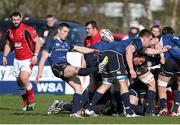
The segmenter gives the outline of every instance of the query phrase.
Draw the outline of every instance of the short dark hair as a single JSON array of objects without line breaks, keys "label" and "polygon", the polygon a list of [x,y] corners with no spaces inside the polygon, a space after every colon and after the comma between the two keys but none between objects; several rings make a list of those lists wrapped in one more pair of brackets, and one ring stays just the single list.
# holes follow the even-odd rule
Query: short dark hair
[{"label": "short dark hair", "polygon": [[63,29],[61,28],[65,27],[70,29],[70,25],[66,23],[61,23],[56,27],[59,29]]},{"label": "short dark hair", "polygon": [[45,17],[48,18],[54,18],[54,15],[50,14],[49,14]]},{"label": "short dark hair", "polygon": [[162,29],[162,35],[167,34],[171,34],[172,36],[175,32],[173,28],[169,26],[165,27]]},{"label": "short dark hair", "polygon": [[149,36],[153,36],[152,32],[146,29],[144,29],[140,31],[139,36],[140,37]]},{"label": "short dark hair", "polygon": [[11,13],[10,18],[14,17],[12,16],[17,16],[21,17],[21,14],[19,12],[15,11],[16,12]]},{"label": "short dark hair", "polygon": [[91,24],[93,28],[98,28],[96,21],[92,20],[91,20],[87,22],[86,21],[85,26],[86,26],[90,24]]}]

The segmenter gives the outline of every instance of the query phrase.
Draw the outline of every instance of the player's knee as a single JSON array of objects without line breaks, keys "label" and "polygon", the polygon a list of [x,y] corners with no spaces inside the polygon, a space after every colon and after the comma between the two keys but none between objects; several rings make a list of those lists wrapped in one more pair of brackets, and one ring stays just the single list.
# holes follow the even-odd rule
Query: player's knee
[{"label": "player's knee", "polygon": [[27,90],[31,90],[33,86],[32,85],[30,82],[25,86],[26,91]]},{"label": "player's knee", "polygon": [[22,77],[19,77],[19,82],[20,80],[21,84],[25,84],[24,85],[29,83],[29,77],[24,77],[26,76]]},{"label": "player's knee", "polygon": [[168,82],[163,81],[159,79],[158,80],[158,86],[163,87],[167,87],[168,83]]},{"label": "player's knee", "polygon": [[83,89],[81,85],[75,85],[74,88],[75,93],[82,94]]},{"label": "player's knee", "polygon": [[153,82],[154,81],[155,81],[153,74],[150,74],[140,79],[143,83],[148,84]]}]

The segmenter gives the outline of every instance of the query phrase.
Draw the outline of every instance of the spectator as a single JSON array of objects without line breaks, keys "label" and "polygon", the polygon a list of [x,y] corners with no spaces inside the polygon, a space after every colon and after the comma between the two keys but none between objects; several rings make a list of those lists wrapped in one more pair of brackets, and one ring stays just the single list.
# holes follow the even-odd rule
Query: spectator
[{"label": "spectator", "polygon": [[160,40],[161,34],[161,30],[160,26],[156,25],[153,25],[151,28],[151,32],[154,34],[157,39],[158,37],[159,42]]},{"label": "spectator", "polygon": [[132,22],[130,25],[129,32],[128,30],[128,35],[123,38],[123,40],[125,40],[129,38],[133,38],[137,37],[140,30],[139,27],[139,23],[137,22]]},{"label": "spectator", "polygon": [[47,40],[51,38],[49,38],[50,36],[56,28],[56,19],[53,15],[49,14],[48,16],[47,14],[46,21],[46,25],[44,29],[43,34],[44,41],[49,41]]}]

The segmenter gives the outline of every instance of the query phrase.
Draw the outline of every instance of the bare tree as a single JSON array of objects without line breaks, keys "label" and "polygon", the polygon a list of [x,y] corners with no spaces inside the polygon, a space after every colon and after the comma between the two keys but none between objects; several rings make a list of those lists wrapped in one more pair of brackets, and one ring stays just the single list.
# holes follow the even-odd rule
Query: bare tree
[{"label": "bare tree", "polygon": [[174,6],[172,12],[171,26],[176,30],[176,26],[177,16],[177,9],[179,0],[172,0],[173,6]]}]

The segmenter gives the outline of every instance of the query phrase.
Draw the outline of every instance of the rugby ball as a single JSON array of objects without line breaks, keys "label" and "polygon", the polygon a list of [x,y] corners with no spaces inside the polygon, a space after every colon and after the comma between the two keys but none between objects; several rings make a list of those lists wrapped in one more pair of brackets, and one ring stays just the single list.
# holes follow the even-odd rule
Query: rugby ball
[{"label": "rugby ball", "polygon": [[113,33],[109,30],[107,29],[101,29],[100,32],[100,36],[102,41],[107,41],[111,42],[114,41]]}]

